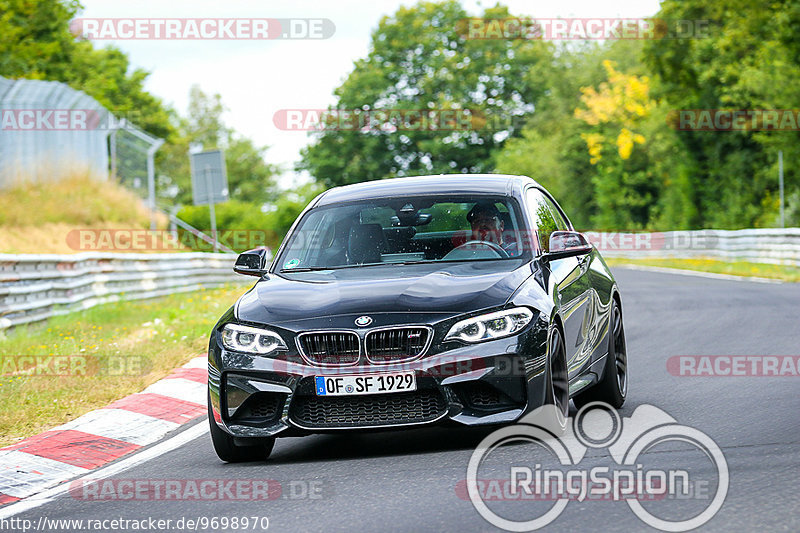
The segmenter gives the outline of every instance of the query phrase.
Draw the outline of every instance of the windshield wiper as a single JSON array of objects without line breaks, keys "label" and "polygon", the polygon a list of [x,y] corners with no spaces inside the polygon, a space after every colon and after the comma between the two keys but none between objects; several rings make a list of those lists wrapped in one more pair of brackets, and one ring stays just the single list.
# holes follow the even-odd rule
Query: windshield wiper
[{"label": "windshield wiper", "polygon": [[407,261],[398,261],[394,262],[394,261],[387,262],[384,264],[399,265],[411,265],[428,263],[432,263],[437,262],[434,260],[411,260]]},{"label": "windshield wiper", "polygon": [[413,261],[409,262],[390,262],[368,263],[362,263],[346,265],[341,265],[326,267],[302,267],[285,269],[285,268],[280,270],[281,273],[304,272],[338,270],[367,267],[394,265],[415,264],[421,262],[431,262],[429,261]]}]

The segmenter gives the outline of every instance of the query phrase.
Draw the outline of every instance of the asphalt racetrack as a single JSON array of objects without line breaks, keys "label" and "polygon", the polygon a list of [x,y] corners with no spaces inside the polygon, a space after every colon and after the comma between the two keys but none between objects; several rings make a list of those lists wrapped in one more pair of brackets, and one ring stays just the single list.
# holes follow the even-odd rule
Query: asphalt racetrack
[{"label": "asphalt racetrack", "polygon": [[[800,355],[800,284],[757,283],[615,268],[623,299],[631,388],[621,415],[629,418],[637,407],[647,404],[659,408],[681,423],[708,435],[722,449],[729,471],[729,487],[722,508],[700,531],[800,531],[800,379],[796,376],[681,376],[669,371],[667,361],[674,356],[777,356]],[[139,480],[275,480],[282,485],[280,496],[270,501],[225,499],[212,501],[91,501],[67,493],[13,516],[30,521],[68,519],[191,519],[219,517],[268,517],[270,531],[449,531],[458,532],[499,530],[483,519],[458,487],[466,478],[467,465],[474,448],[490,431],[469,429],[421,429],[410,431],[279,439],[270,459],[264,463],[224,464],[216,458],[207,431],[176,448],[115,475],[112,479]],[[625,501],[571,501],[544,531],[655,531],[636,515]],[[711,476],[709,458],[689,446],[661,445],[644,454],[653,464],[686,470],[694,476]],[[701,493],[694,501],[670,501],[663,510],[666,517],[703,509]],[[581,462],[583,467],[616,465],[606,448],[590,449]],[[524,501],[493,503],[495,511],[515,519],[527,519]],[[503,454],[533,457],[544,452],[534,444],[509,445]],[[499,460],[487,465],[488,478],[508,478],[508,468]]]}]

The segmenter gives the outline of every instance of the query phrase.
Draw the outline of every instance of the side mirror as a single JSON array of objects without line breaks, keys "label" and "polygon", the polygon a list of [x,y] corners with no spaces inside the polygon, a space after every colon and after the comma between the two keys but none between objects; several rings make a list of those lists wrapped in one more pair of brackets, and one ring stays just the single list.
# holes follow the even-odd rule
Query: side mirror
[{"label": "side mirror", "polygon": [[261,277],[267,273],[267,262],[269,258],[269,250],[265,248],[259,248],[247,251],[240,254],[237,259],[233,269],[236,273]]},{"label": "side mirror", "polygon": [[550,235],[549,244],[549,252],[544,256],[550,259],[558,259],[590,253],[592,249],[592,245],[585,236],[581,233],[573,231],[555,231]]}]

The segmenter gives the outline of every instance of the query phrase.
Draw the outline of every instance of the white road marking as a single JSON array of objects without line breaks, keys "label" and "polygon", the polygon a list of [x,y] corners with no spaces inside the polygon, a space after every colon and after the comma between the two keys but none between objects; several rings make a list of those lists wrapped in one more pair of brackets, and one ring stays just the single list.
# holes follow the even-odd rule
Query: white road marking
[{"label": "white road marking", "polygon": [[51,486],[59,481],[68,479],[91,472],[90,470],[51,459],[42,457],[16,450],[2,451],[2,468],[0,468],[0,493],[19,498],[24,498]]},{"label": "white road marking", "polygon": [[188,363],[184,364],[182,368],[198,368],[207,369],[208,365],[208,361],[206,355],[201,357],[197,357],[192,359]]},{"label": "white road marking", "polygon": [[156,442],[169,432],[177,428],[180,424],[122,409],[97,409],[54,429],[55,430],[76,430],[99,436],[111,438],[143,446]]},{"label": "white road marking", "polygon": [[143,390],[142,393],[152,393],[199,404],[206,405],[207,384],[193,381],[182,378],[170,378],[160,380]]},{"label": "white road marking", "polygon": [[707,272],[690,270],[673,268],[627,264],[619,264],[611,266],[612,270],[615,268],[622,268],[634,270],[647,271],[681,275],[685,275],[708,278],[738,281],[748,281],[752,282],[777,284],[786,283],[782,280],[758,277],[751,277]]},{"label": "white road marking", "polygon": [[[177,435],[152,447],[110,465],[89,473],[73,481],[104,479],[116,475],[180,447],[193,440],[200,437],[208,432],[208,420],[203,420],[183,431]],[[0,519],[5,519],[48,503],[68,492],[72,482],[62,484],[18,502],[0,508]]]}]

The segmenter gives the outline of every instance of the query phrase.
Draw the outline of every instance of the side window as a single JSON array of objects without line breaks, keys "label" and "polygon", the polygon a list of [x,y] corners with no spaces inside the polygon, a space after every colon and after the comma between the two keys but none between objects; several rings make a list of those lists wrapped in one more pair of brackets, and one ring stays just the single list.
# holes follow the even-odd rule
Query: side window
[{"label": "side window", "polygon": [[551,233],[559,229],[557,221],[548,205],[549,201],[539,190],[533,189],[529,189],[527,195],[527,208],[529,211],[529,215],[535,227],[534,228],[538,237],[540,248],[543,252],[549,252],[549,241]]},{"label": "side window", "polygon": [[556,224],[558,231],[567,231],[570,229],[569,224],[553,201],[545,195],[540,193],[544,201],[553,214]]}]

